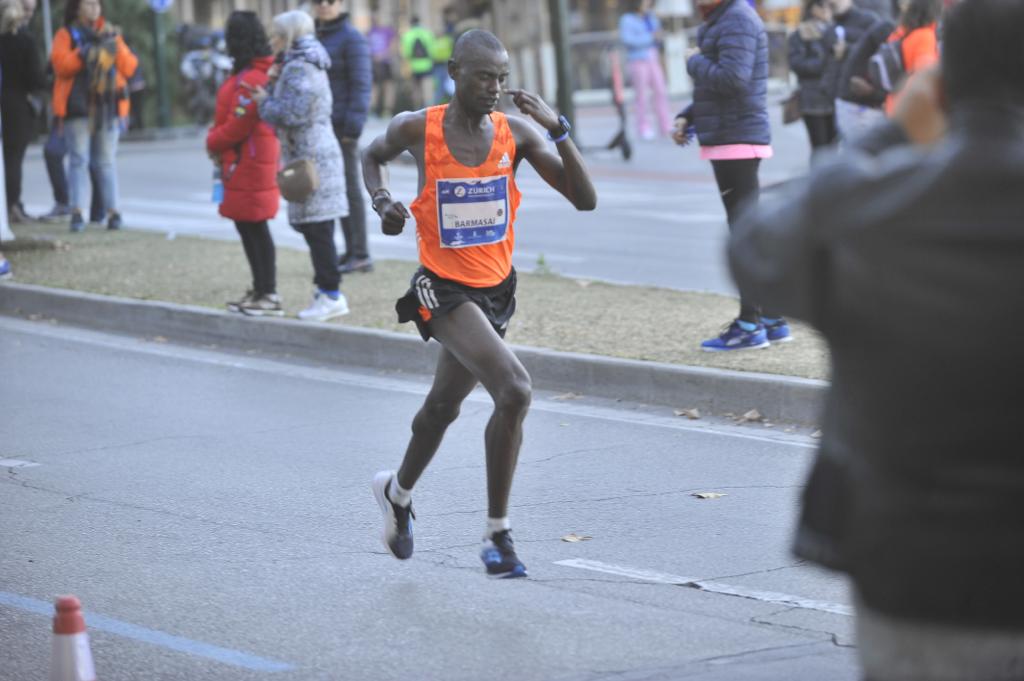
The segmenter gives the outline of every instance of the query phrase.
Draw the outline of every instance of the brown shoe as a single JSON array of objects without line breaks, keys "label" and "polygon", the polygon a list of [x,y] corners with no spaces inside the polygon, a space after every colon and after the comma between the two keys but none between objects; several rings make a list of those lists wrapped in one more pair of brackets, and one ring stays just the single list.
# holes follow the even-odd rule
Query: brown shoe
[{"label": "brown shoe", "polygon": [[273,316],[280,317],[284,315],[284,311],[282,306],[280,297],[276,294],[264,294],[243,303],[238,307],[243,314],[250,316]]}]

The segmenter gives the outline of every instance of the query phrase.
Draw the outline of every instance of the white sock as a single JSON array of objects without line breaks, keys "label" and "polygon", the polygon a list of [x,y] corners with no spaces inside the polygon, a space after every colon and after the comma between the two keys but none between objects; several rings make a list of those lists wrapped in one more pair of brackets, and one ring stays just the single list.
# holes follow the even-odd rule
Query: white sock
[{"label": "white sock", "polygon": [[490,539],[495,534],[502,531],[510,529],[510,522],[508,516],[500,518],[488,518],[485,539]]},{"label": "white sock", "polygon": [[407,490],[401,487],[398,481],[396,474],[391,479],[388,489],[387,495],[391,502],[399,506],[404,508],[409,506],[411,502],[411,490]]}]

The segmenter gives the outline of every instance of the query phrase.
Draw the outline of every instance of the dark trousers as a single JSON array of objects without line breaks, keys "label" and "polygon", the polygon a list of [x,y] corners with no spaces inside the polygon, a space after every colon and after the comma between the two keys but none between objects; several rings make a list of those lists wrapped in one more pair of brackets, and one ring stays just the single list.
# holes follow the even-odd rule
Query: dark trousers
[{"label": "dark trousers", "polygon": [[[758,174],[760,159],[711,161],[716,180],[727,215],[728,226],[732,229],[747,209],[757,204],[760,191]],[[742,298],[739,317],[742,321],[758,323],[762,315],[760,308],[756,304]]]},{"label": "dark trousers", "polygon": [[332,292],[340,289],[341,276],[338,270],[338,260],[337,251],[334,240],[334,220],[320,222],[304,223],[292,226],[303,235],[309,247],[314,271],[313,283],[322,291]]},{"label": "dark trousers", "polygon": [[252,274],[252,288],[256,295],[276,294],[276,256],[274,244],[267,221],[255,222],[235,221]]},{"label": "dark trousers", "polygon": [[20,206],[22,187],[22,167],[28,145],[34,134],[35,117],[25,96],[18,97],[19,93],[14,93],[3,98],[0,114],[3,118],[2,147],[5,171],[5,184],[7,207]]},{"label": "dark trousers", "polygon": [[343,136],[340,128],[335,127],[334,131],[342,150],[349,208],[349,215],[341,219],[342,230],[345,241],[345,260],[369,258],[366,225],[366,216],[361,162],[357,140],[342,142]]},{"label": "dark trousers", "polygon": [[816,150],[834,145],[838,140],[838,130],[834,114],[814,115],[809,114],[802,116],[807,129],[812,149]]},{"label": "dark trousers", "polygon": [[[67,206],[70,202],[68,185],[64,162],[67,155],[67,148],[62,139],[63,133],[62,126],[55,121],[51,128],[49,141],[44,147],[44,159],[55,203],[62,206]],[[98,168],[91,162],[89,166],[90,179],[92,190],[90,212],[90,219],[94,222],[102,221],[105,211],[102,200],[101,181]],[[96,154],[90,154],[90,158],[95,158]]]}]

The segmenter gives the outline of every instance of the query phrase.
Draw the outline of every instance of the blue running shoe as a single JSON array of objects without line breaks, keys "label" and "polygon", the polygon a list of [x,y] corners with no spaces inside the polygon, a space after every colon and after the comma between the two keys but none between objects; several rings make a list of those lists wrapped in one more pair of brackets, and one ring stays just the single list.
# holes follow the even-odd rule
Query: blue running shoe
[{"label": "blue running shoe", "polygon": [[772,343],[793,341],[793,337],[789,326],[785,319],[780,317],[776,319],[762,318],[768,341]]},{"label": "blue running shoe", "polygon": [[518,558],[515,552],[512,539],[510,535],[510,530],[503,530],[492,535],[484,540],[481,552],[481,559],[485,566],[489,577],[498,578],[518,578],[527,576],[526,567]]},{"label": "blue running shoe", "polygon": [[9,261],[5,257],[0,257],[0,280],[4,280],[12,278],[13,274]]},{"label": "blue running shoe", "polygon": [[709,352],[732,351],[736,350],[766,348],[770,346],[764,325],[759,323],[755,329],[751,331],[744,330],[738,320],[733,320],[718,337],[702,342],[702,349]]}]

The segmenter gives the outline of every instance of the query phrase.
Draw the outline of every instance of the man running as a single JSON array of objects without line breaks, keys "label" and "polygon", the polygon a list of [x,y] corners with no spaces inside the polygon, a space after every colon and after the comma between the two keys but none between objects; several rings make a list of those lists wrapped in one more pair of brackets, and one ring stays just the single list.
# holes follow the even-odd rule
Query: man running
[{"label": "man running", "polygon": [[[448,426],[457,418],[462,403],[479,381],[493,398],[495,407],[485,432],[488,499],[488,519],[481,556],[490,577],[524,577],[527,571],[513,549],[507,505],[522,438],[522,426],[531,398],[531,380],[524,367],[502,339],[515,308],[516,273],[512,267],[515,215],[521,199],[514,173],[524,158],[549,185],[561,193],[581,212],[596,208],[596,194],[579,152],[569,135],[570,125],[536,95],[522,90],[505,91],[509,70],[509,56],[500,41],[488,31],[470,30],[457,41],[448,69],[457,87],[451,104],[398,115],[363,154],[364,179],[385,234],[399,234],[410,217],[416,217],[420,266],[407,293],[396,305],[400,321],[415,321],[424,340],[434,337],[442,346],[433,386],[412,424],[413,433],[400,469],[376,474],[373,491],[384,515],[384,543],[397,559],[408,559],[413,552],[411,491],[437,450]],[[418,162],[420,194],[408,210],[388,192],[386,164],[408,150]],[[495,112],[501,94],[509,94],[520,111],[549,132],[547,142],[529,121]]]}]

